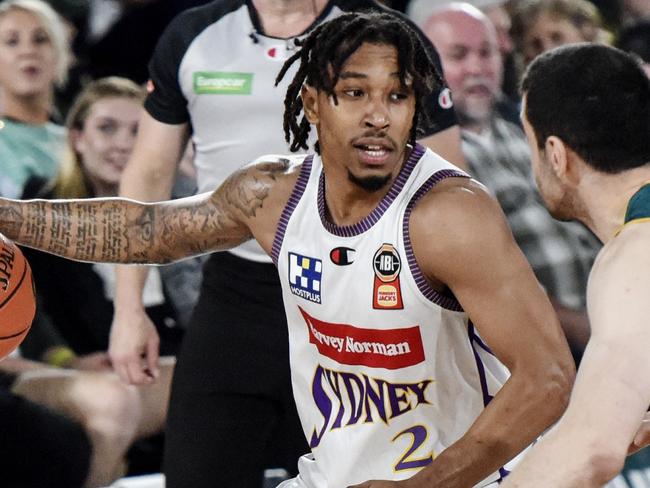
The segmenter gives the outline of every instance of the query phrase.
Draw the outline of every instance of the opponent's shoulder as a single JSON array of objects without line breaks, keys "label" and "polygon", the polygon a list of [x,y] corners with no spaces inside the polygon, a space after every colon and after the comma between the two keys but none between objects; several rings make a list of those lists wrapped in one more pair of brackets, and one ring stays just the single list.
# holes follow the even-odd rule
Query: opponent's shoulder
[{"label": "opponent's shoulder", "polygon": [[650,275],[647,271],[650,265],[650,222],[627,224],[618,234],[604,245],[597,257],[592,268],[589,285],[590,292],[611,293],[620,289],[627,289],[634,281],[634,277],[638,275],[649,275],[647,282],[650,286]]}]

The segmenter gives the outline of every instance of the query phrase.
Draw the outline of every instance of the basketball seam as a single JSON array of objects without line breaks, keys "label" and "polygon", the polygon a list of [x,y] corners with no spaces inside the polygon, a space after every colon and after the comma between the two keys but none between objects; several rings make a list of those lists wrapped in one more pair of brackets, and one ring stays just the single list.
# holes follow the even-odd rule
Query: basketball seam
[{"label": "basketball seam", "polygon": [[28,330],[31,326],[31,325],[16,333],[8,336],[0,336],[0,340],[5,340],[13,338],[19,336]]},{"label": "basketball seam", "polygon": [[1,304],[0,302],[0,308],[4,307],[4,306],[14,295],[21,287],[22,283],[23,282],[26,275],[27,267],[27,262],[25,259],[24,264],[23,272],[22,274],[19,282],[14,288],[12,291],[5,299]]}]

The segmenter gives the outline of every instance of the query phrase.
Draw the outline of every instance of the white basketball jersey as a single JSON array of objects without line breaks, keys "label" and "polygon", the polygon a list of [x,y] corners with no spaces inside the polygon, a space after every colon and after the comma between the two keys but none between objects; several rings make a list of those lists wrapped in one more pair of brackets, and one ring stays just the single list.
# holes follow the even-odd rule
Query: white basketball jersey
[{"label": "white basketball jersey", "polygon": [[[312,488],[340,488],[372,479],[402,480],[410,477],[463,435],[509,376],[507,369],[492,355],[453,296],[439,293],[429,286],[415,260],[408,231],[410,213],[417,200],[443,178],[467,175],[437,155],[417,145],[385,197],[373,212],[355,225],[338,227],[325,218],[324,178],[320,156],[307,157],[278,227],[272,254],[280,274],[289,329],[293,387],[300,418],[313,454],[300,460],[300,480]],[[506,472],[503,468],[476,486],[483,486],[498,480]]]}]

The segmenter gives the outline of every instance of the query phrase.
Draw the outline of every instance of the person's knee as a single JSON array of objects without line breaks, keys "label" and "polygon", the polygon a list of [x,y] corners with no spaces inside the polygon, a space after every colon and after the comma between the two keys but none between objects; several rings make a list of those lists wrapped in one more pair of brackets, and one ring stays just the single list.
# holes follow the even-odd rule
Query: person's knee
[{"label": "person's knee", "polygon": [[80,379],[74,386],[71,393],[78,401],[81,412],[82,421],[91,434],[112,438],[118,438],[132,440],[135,435],[142,416],[142,409],[139,395],[135,387],[124,384],[114,375],[100,374]]}]

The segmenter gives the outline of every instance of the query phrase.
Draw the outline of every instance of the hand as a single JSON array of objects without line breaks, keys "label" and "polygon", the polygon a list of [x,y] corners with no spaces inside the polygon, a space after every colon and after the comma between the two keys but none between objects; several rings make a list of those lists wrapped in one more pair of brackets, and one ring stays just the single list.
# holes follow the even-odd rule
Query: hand
[{"label": "hand", "polygon": [[636,433],[634,438],[628,449],[628,455],[633,454],[633,453],[650,444],[650,412],[646,412],[640,426]]},{"label": "hand", "polygon": [[138,310],[120,311],[116,308],[110,335],[109,355],[115,371],[124,382],[137,385],[153,383],[158,376],[159,338],[155,327],[143,309]]},{"label": "hand", "polygon": [[112,365],[108,353],[99,351],[77,357],[72,360],[67,367],[78,370],[91,371],[112,371]]}]

